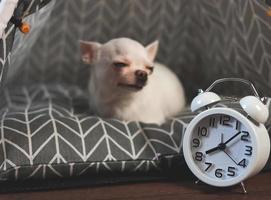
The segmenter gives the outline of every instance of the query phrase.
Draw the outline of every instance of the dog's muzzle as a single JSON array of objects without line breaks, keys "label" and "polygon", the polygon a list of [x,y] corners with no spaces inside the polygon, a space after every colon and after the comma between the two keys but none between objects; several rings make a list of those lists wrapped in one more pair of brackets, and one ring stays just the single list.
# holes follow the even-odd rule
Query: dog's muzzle
[{"label": "dog's muzzle", "polygon": [[126,88],[140,90],[147,84],[148,76],[147,72],[146,72],[142,70],[138,70],[136,71],[135,72],[135,82],[134,84],[126,83],[118,83],[118,86],[124,87]]},{"label": "dog's muzzle", "polygon": [[132,84],[118,83],[118,86],[130,89],[140,90],[145,86],[143,85],[144,86],[137,84]]},{"label": "dog's muzzle", "polygon": [[137,70],[135,71],[136,81],[136,85],[143,87],[146,85],[148,79],[148,75],[147,72],[146,72],[142,70]]}]

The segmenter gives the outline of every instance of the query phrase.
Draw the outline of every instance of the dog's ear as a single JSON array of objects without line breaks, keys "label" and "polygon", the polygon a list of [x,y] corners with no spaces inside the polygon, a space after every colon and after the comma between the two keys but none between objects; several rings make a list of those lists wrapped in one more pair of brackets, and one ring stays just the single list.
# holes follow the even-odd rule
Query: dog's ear
[{"label": "dog's ear", "polygon": [[101,44],[97,42],[85,41],[81,41],[80,39],[79,43],[80,41],[81,58],[83,62],[87,64],[91,64],[97,55],[97,52],[99,48],[101,45]]},{"label": "dog's ear", "polygon": [[145,47],[148,54],[149,59],[152,61],[154,61],[154,59],[157,53],[159,45],[159,41],[157,40],[151,43]]}]

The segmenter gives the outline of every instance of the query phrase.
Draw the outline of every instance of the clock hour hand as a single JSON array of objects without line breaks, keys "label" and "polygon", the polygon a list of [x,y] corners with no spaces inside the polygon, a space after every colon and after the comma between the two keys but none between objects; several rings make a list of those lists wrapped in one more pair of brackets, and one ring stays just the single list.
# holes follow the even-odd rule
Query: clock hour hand
[{"label": "clock hour hand", "polygon": [[220,148],[219,146],[216,147],[212,148],[206,151],[205,153],[208,154],[221,149]]},{"label": "clock hour hand", "polygon": [[[235,138],[240,134],[242,133],[240,131],[238,132],[230,138],[225,142],[223,143],[222,141],[219,145],[218,143],[218,146],[210,149],[205,152],[207,154],[211,153],[218,150],[224,150],[226,148],[226,144],[233,140]],[[223,140],[223,135],[221,135],[221,140]]]},{"label": "clock hour hand", "polygon": [[210,149],[205,152],[207,154],[211,153],[218,150],[222,150],[226,148],[224,147],[223,142],[223,133],[221,133],[221,137],[220,144],[216,147]]},{"label": "clock hour hand", "polygon": [[218,150],[224,150],[226,147],[225,143],[220,143],[218,146],[210,149],[205,152],[207,154],[211,153]]}]

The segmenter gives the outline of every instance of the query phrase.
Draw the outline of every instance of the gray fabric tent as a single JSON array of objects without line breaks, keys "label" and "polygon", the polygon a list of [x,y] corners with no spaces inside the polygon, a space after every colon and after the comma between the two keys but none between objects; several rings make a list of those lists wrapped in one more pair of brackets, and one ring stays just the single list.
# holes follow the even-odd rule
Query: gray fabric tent
[{"label": "gray fabric tent", "polygon": [[[88,75],[88,68],[80,62],[78,39],[103,42],[116,37],[130,37],[146,44],[156,39],[161,42],[157,60],[170,66],[178,75],[184,84],[188,100],[191,100],[198,88],[205,88],[218,77],[240,77],[253,81],[258,89],[265,95],[271,95],[271,74],[270,70],[271,56],[271,22],[267,12],[269,8],[265,1],[255,0],[166,0],[61,0],[57,1],[39,0],[20,0],[15,14],[22,17],[31,24],[31,32],[25,35],[15,30],[15,26],[9,21],[0,43],[0,81],[1,85],[0,116],[1,123],[0,158],[0,180],[16,180],[70,177],[109,173],[127,173],[161,171],[161,157],[167,157],[166,166],[170,168],[169,162],[177,157],[181,162],[180,168],[184,167],[181,149],[182,145],[182,135],[187,125],[194,115],[187,110],[177,117],[160,126],[135,122],[122,122],[115,119],[102,119],[89,113],[86,86]],[[235,87],[230,89],[226,87],[219,92],[229,92],[242,93],[243,88]],[[266,125],[270,126],[270,119]]]}]

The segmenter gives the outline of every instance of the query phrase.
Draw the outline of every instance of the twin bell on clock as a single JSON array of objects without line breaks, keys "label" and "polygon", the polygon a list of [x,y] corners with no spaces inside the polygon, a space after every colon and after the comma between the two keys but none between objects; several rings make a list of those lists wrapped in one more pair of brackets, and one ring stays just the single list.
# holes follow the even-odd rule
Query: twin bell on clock
[{"label": "twin bell on clock", "polygon": [[[241,183],[246,179],[258,173],[265,165],[268,159],[270,151],[270,141],[268,133],[264,125],[268,118],[269,114],[268,108],[266,104],[266,99],[261,99],[252,83],[246,80],[237,78],[224,78],[216,81],[207,89],[199,93],[192,101],[191,106],[191,111],[200,111],[189,124],[185,132],[183,140],[183,151],[186,162],[189,168],[198,179],[210,185],[220,187],[226,187]],[[215,107],[213,106],[221,101],[221,97],[211,91],[218,83],[229,82],[238,82],[247,84],[253,92],[254,96],[246,96],[240,99],[239,103],[242,109],[240,112],[232,108],[226,107]]]}]

